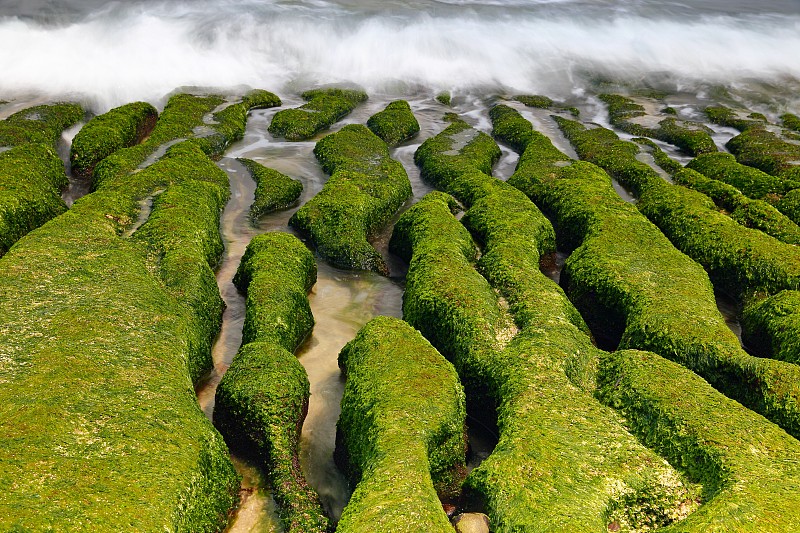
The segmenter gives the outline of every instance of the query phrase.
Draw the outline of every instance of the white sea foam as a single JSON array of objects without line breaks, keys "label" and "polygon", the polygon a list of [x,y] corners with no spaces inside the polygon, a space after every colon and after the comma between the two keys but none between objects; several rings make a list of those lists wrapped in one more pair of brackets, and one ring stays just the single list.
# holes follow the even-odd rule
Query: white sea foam
[{"label": "white sea foam", "polygon": [[[58,26],[14,17],[0,18],[0,97],[24,91],[89,95],[102,108],[136,99],[156,101],[177,87],[191,85],[219,87],[249,85],[278,91],[318,83],[353,82],[373,91],[403,92],[421,86],[434,90],[502,89],[526,92],[569,91],[580,85],[581,74],[595,70],[635,79],[655,73],[675,80],[677,84],[694,82],[731,83],[750,78],[771,80],[800,77],[800,16],[711,16],[690,18],[646,17],[629,12],[603,16],[598,10],[539,11],[520,7],[479,11],[449,8],[428,15],[410,10],[369,11],[323,1],[263,3],[250,0],[229,0],[220,2],[113,4],[103,11]],[[470,0],[435,0],[466,3]]]}]

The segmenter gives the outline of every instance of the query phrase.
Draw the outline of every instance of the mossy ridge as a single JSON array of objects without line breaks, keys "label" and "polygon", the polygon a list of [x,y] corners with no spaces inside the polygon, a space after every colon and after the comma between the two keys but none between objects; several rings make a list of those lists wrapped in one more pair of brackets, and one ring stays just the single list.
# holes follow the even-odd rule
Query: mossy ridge
[{"label": "mossy ridge", "polygon": [[220,213],[229,197],[227,177],[199,148],[188,143],[173,146],[161,160],[138,174],[137,178],[167,183],[170,176],[181,172],[188,182],[169,186],[156,198],[149,219],[133,235],[134,240],[143,243],[148,250],[151,267],[159,275],[168,291],[187,308],[192,334],[189,370],[193,381],[197,381],[212,368],[211,347],[221,325],[224,304],[220,296],[213,268],[218,264],[224,250],[219,230]]},{"label": "mossy ridge", "polygon": [[421,170],[422,177],[437,188],[453,195],[468,206],[471,202],[469,190],[458,191],[458,182],[464,175],[477,172],[490,176],[493,166],[500,158],[501,152],[495,141],[488,135],[473,128],[461,119],[456,118],[442,132],[426,140],[415,152],[414,160]]},{"label": "mossy ridge", "polygon": [[794,114],[790,113],[785,113],[780,116],[783,126],[788,129],[792,130],[796,132],[800,132],[800,117]]},{"label": "mossy ridge", "polygon": [[600,365],[598,397],[605,403],[621,411],[626,417],[632,431],[647,445],[656,449],[704,483],[706,503],[683,521],[662,531],[700,532],[755,531],[791,532],[800,527],[800,444],[777,427],[710,388],[705,381],[679,365],[652,354],[634,351],[622,351],[602,357]]},{"label": "mossy ridge", "polygon": [[762,357],[768,357],[797,364],[800,364],[800,292],[786,290],[770,297],[751,301],[744,307],[741,318],[743,343],[755,354]]},{"label": "mossy ridge", "polygon": [[611,94],[600,94],[598,97],[607,104],[611,123],[622,131],[639,136],[652,137],[677,146],[683,151],[695,156],[703,153],[716,152],[717,148],[707,128],[700,124],[681,121],[680,124],[675,117],[669,117],[659,121],[659,128],[649,128],[636,123],[630,120],[637,117],[646,115],[645,108],[631,99],[624,96]]},{"label": "mossy ridge", "polygon": [[300,95],[309,102],[297,108],[284,110],[275,113],[268,130],[272,135],[285,137],[289,141],[298,141],[308,139],[350,114],[357,105],[367,100],[368,96],[364,91],[331,88],[306,91]]},{"label": "mossy ridge", "polygon": [[363,125],[347,125],[339,131],[325,137],[316,144],[314,152],[324,171],[331,175],[319,193],[296,212],[289,221],[290,225],[307,234],[320,255],[336,268],[369,270],[388,275],[388,267],[378,251],[369,243],[368,238],[386,224],[412,193],[409,179],[403,165],[390,157],[387,144]]},{"label": "mossy ridge", "polygon": [[191,139],[210,157],[218,157],[228,144],[240,138],[244,133],[248,109],[280,105],[280,98],[266,91],[256,90],[247,94],[240,103],[230,105],[212,116],[217,123],[206,126],[208,130],[203,138],[195,135],[195,130],[204,127],[203,118],[225,101],[221,96],[198,96],[182,93],[171,96],[149,137],[141,144],[119,150],[106,158],[96,165],[92,176],[94,189],[100,188],[105,181],[117,179],[135,171],[153,153],[162,145],[181,139]]},{"label": "mossy ridge", "polygon": [[796,245],[800,244],[800,227],[770,204],[762,200],[754,200],[747,197],[737,188],[724,182],[709,178],[697,172],[679,171],[674,176],[675,183],[703,193],[713,200],[718,207],[728,213],[731,218],[743,226],[759,230],[785,243]]},{"label": "mossy ridge", "polygon": [[735,187],[748,197],[755,199],[770,199],[776,202],[788,192],[794,189],[800,188],[800,182],[781,179],[766,173],[756,168],[739,163],[733,155],[724,153],[702,155],[689,162],[686,166],[710,178],[727,183]]},{"label": "mossy ridge", "polygon": [[113,109],[104,114],[94,117],[85,125],[80,130],[73,140],[70,150],[70,161],[73,174],[84,177],[91,175],[96,164],[106,157],[122,148],[131,146],[139,142],[150,133],[158,117],[158,112],[153,106],[145,102],[134,102]]},{"label": "mossy ridge", "polygon": [[414,137],[420,130],[420,126],[411,109],[407,101],[403,100],[397,100],[388,104],[384,110],[375,114],[368,119],[367,124],[368,128],[390,146],[395,146],[405,141]]},{"label": "mossy ridge", "polygon": [[236,159],[245,166],[256,183],[255,197],[250,209],[250,216],[254,221],[266,214],[293,206],[298,200],[303,190],[303,184],[298,180],[292,178],[273,169],[264,166],[250,159],[242,158]]},{"label": "mossy ridge", "polygon": [[[760,231],[744,227],[718,211],[712,201],[703,194],[667,184],[652,168],[634,158],[639,147],[619,139],[613,131],[603,128],[586,129],[581,123],[556,117],[558,124],[581,157],[598,165],[640,196],[638,209],[662,230],[675,246],[705,267],[716,287],[741,298],[762,290],[772,294],[784,289],[796,289],[800,280],[800,251],[795,247],[781,242]],[[692,178],[681,178],[680,173],[694,173],[692,169],[682,169],[676,175],[676,179],[690,181]]]},{"label": "mossy ridge", "polygon": [[22,144],[0,154],[0,258],[4,255],[15,242],[29,232],[56,216],[64,212],[67,208],[60,195],[60,190],[67,185],[67,179],[62,162],[53,149],[43,144]]},{"label": "mossy ridge", "polygon": [[337,424],[337,453],[356,488],[342,516],[337,532],[405,531],[409,532],[428,531],[451,532],[452,528],[437,495],[437,489],[446,496],[458,488],[466,473],[465,396],[454,368],[418,332],[401,320],[389,317],[375,317],[339,353],[339,365],[347,379],[342,400],[342,413]]},{"label": "mossy ridge", "polygon": [[[800,435],[799,369],[776,361],[754,358],[744,353],[716,309],[708,277],[665,241],[663,236],[634,215],[633,208],[617,197],[607,176],[589,162],[575,162],[566,167],[552,155],[554,149],[545,136],[536,136],[520,159],[516,173],[508,182],[524,191],[557,221],[557,233],[567,249],[582,246],[569,260],[561,279],[574,285],[578,309],[604,309],[586,321],[598,320],[606,331],[616,331],[622,347],[646,348],[691,368],[724,393],[763,414],[795,436]],[[798,250],[758,231],[745,228],[717,211],[710,199],[700,193],[666,183],[653,171],[641,172],[634,156],[619,157],[625,148],[616,150],[618,157],[611,168],[641,179],[637,182],[646,189],[638,205],[641,212],[657,225],[675,245],[704,266],[717,286],[733,291],[800,283],[800,261],[788,258]],[[583,154],[600,154],[603,145],[592,140],[595,131],[604,139],[612,139],[606,132],[568,126]],[[616,260],[626,243],[632,245],[630,262]],[[618,242],[608,242],[613,234],[618,234]],[[756,252],[742,258],[741,250]],[[615,272],[631,271],[618,279]],[[518,123],[519,119],[511,113],[506,115]],[[633,166],[633,174],[625,170],[626,165]],[[592,157],[605,162],[608,156]]]},{"label": "mossy ridge", "polygon": [[[411,259],[404,302],[404,317],[453,360],[471,396],[481,388],[486,397],[480,400],[483,406],[496,402],[500,405],[498,423],[502,436],[493,454],[468,477],[467,485],[486,499],[495,531],[533,530],[548,531],[606,529],[606,508],[615,497],[644,488],[653,482],[652,474],[670,471],[665,463],[630,437],[612,412],[600,406],[567,378],[564,367],[590,367],[598,353],[578,324],[583,323],[557,286],[540,274],[534,241],[507,234],[520,226],[492,220],[503,208],[491,195],[477,201],[469,214],[474,229],[487,237],[486,268],[506,290],[523,331],[503,351],[496,338],[503,327],[496,294],[472,266],[476,252],[470,236],[449,212],[454,200],[439,192],[428,195],[402,215],[392,238],[392,248]],[[542,297],[542,305],[529,305],[528,296]],[[508,218],[519,222],[519,209]],[[593,467],[601,463],[607,467],[601,472]]]},{"label": "mossy ridge", "polygon": [[56,148],[63,130],[78,123],[84,116],[84,111],[80,105],[73,103],[56,103],[54,104],[33,106],[14,113],[0,123],[0,146],[15,146],[27,143],[37,143],[44,144],[54,149]]},{"label": "mossy ridge", "polygon": [[[766,201],[748,198],[739,189],[725,182],[709,178],[697,172],[681,172],[684,168],[681,164],[671,158],[650,140],[640,138],[633,140],[650,148],[656,164],[671,175],[675,183],[703,193],[713,200],[716,205],[742,226],[759,230],[787,244],[800,244],[800,229],[794,220]],[[696,158],[692,161],[702,161],[703,166],[717,156],[726,155],[721,160],[721,168],[729,162],[733,162],[737,167],[734,172],[741,166],[748,171],[761,172],[737,163],[733,157],[728,154],[710,154]],[[795,214],[781,199],[775,202],[790,214]],[[716,175],[716,170],[709,170],[710,175]],[[800,221],[800,210],[796,213]],[[769,201],[776,201],[771,196]]]},{"label": "mossy ridge", "polygon": [[550,108],[554,105],[554,101],[549,97],[541,95],[517,95],[512,98],[528,107],[546,109]]},{"label": "mossy ridge", "polygon": [[800,146],[783,140],[774,133],[762,128],[749,128],[727,142],[726,146],[740,163],[757,168],[767,173],[796,183],[800,181],[800,167],[797,163],[800,158]]},{"label": "mossy ridge", "polygon": [[185,309],[148,270],[142,249],[132,241],[118,238],[118,222],[108,216],[111,194],[94,193],[83,198],[77,211],[70,210],[31,233],[0,261],[0,312],[9,328],[0,333],[3,366],[0,393],[3,407],[3,485],[16,488],[0,497],[3,529],[19,525],[35,530],[62,529],[106,531],[135,530],[173,530],[214,531],[223,527],[238,492],[238,481],[223,441],[198,408],[188,369],[195,332]]},{"label": "mossy ridge", "polygon": [[732,109],[725,106],[709,106],[704,109],[704,113],[712,123],[736,129],[742,132],[752,128],[761,128],[765,125],[766,121],[761,119],[758,115],[751,114],[746,118],[742,118],[739,113]]},{"label": "mossy ridge", "polygon": [[[99,190],[78,200],[71,209],[33,232],[0,261],[2,294],[0,311],[15,328],[3,341],[3,402],[15,427],[8,438],[16,455],[3,460],[11,485],[25,479],[27,484],[1,502],[16,510],[3,514],[35,529],[62,528],[74,522],[80,530],[172,530],[215,531],[223,528],[238,494],[238,479],[223,441],[199,409],[190,377],[197,376],[208,359],[203,347],[210,325],[196,301],[206,304],[203,291],[216,284],[203,285],[207,257],[215,251],[214,239],[202,233],[212,229],[216,199],[227,194],[227,182],[195,141],[187,141],[171,147],[163,159],[142,172],[120,174],[101,183]],[[186,225],[200,232],[187,243],[170,242],[164,231],[197,192],[213,204]],[[161,204],[152,228],[131,240],[120,237],[136,216],[141,200],[161,190],[180,205]],[[175,108],[159,117],[164,130],[184,129],[197,117],[191,107],[188,119]],[[191,305],[174,298],[183,291],[191,297]],[[160,246],[164,253],[161,263],[152,260]],[[16,416],[27,410],[32,416]]]},{"label": "mossy ridge", "polygon": [[316,265],[312,253],[295,237],[286,233],[275,232],[256,236],[248,246],[234,280],[237,287],[247,295],[243,343],[217,388],[215,404],[214,422],[231,446],[246,454],[253,455],[264,465],[282,522],[287,532],[326,532],[330,527],[317,494],[307,483],[300,468],[298,457],[300,434],[307,409],[310,392],[308,377],[293,353],[312,328],[314,321],[306,294],[316,281]]}]

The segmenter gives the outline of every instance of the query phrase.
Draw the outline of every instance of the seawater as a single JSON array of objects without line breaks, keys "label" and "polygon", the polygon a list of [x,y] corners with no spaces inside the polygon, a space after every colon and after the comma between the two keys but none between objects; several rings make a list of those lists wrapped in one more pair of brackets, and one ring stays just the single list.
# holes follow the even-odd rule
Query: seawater
[{"label": "seawater", "polygon": [[162,101],[167,93],[184,86],[223,88],[245,86],[292,92],[317,84],[353,82],[373,93],[414,94],[422,88],[432,91],[579,94],[598,76],[666,84],[677,90],[700,88],[706,84],[742,85],[756,79],[790,89],[788,99],[796,99],[800,65],[800,0],[773,0],[754,2],[711,0],[688,2],[645,0],[265,0],[102,1],[96,0],[0,0],[0,95],[47,93],[83,98],[98,111],[133,100]]}]

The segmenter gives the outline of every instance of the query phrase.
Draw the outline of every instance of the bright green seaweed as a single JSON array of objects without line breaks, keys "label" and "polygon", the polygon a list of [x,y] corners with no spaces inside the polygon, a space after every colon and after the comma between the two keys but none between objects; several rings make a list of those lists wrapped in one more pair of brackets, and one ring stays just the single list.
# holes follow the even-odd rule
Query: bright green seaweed
[{"label": "bright green seaweed", "polygon": [[310,395],[308,377],[293,353],[312,329],[314,321],[306,295],[316,280],[316,265],[313,255],[302,242],[290,234],[275,232],[256,236],[248,246],[234,280],[237,287],[247,294],[246,311],[242,345],[217,388],[215,405],[214,422],[231,446],[244,453],[254,456],[264,465],[285,531],[307,533],[328,531],[329,525],[317,494],[307,483],[300,469],[298,457],[300,434]]},{"label": "bright green seaweed", "polygon": [[457,488],[466,473],[465,398],[455,370],[419,333],[403,321],[388,317],[376,317],[361,329],[355,338],[343,348],[339,355],[339,364],[347,380],[342,401],[342,412],[337,425],[337,454],[356,486],[337,528],[337,532],[449,532],[453,531],[437,495],[437,489],[446,496]]},{"label": "bright green seaweed", "polygon": [[309,236],[318,253],[328,262],[337,268],[371,270],[388,276],[388,267],[378,251],[369,243],[368,238],[384,226],[411,195],[411,185],[402,163],[390,158],[387,144],[363,125],[347,125],[338,132],[326,136],[316,144],[314,152],[322,167],[331,176],[317,195],[299,209],[290,220],[290,224]]}]

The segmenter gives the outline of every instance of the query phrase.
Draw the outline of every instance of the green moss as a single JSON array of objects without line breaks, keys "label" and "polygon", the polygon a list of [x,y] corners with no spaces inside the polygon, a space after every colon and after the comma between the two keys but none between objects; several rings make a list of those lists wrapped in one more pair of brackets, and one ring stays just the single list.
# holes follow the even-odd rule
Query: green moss
[{"label": "green moss", "polygon": [[787,290],[770,297],[749,302],[744,308],[741,319],[742,325],[742,339],[746,346],[754,353],[762,357],[769,357],[798,364],[800,364],[800,292]]},{"label": "green moss", "polygon": [[307,139],[313,136],[349,114],[360,103],[367,100],[367,94],[361,91],[338,89],[320,89],[303,92],[302,97],[309,102],[297,108],[279,111],[274,117],[267,131],[276,136],[284,136],[287,140],[296,141]]},{"label": "green moss", "polygon": [[770,197],[782,196],[791,189],[800,188],[800,182],[793,182],[777,178],[755,168],[739,163],[733,155],[724,153],[701,155],[688,163],[687,167],[697,171],[712,179],[723,181],[735,187],[748,197],[755,199],[764,199]]},{"label": "green moss", "polygon": [[143,243],[148,250],[151,267],[162,279],[167,290],[188,309],[192,336],[189,369],[193,381],[197,381],[212,368],[211,347],[221,325],[224,304],[220,296],[213,269],[222,257],[223,246],[219,231],[220,214],[229,196],[226,174],[221,170],[198,148],[188,143],[172,146],[163,159],[136,175],[143,180],[165,183],[178,173],[193,177],[189,182],[169,186],[154,201],[153,209],[146,223],[134,233],[134,240]]},{"label": "green moss", "polygon": [[[1,484],[17,488],[0,496],[2,508],[14,511],[0,513],[3,530],[18,526],[36,530],[58,529],[215,531],[224,527],[238,490],[238,480],[223,442],[198,407],[190,376],[191,360],[197,357],[194,341],[207,333],[196,329],[190,306],[176,299],[171,288],[151,272],[144,248],[137,241],[119,237],[121,223],[135,211],[138,199],[172,183],[186,187],[206,180],[213,189],[215,176],[208,176],[205,156],[187,148],[171,154],[160,169],[108,184],[102,190],[84,197],[73,208],[31,233],[0,261],[0,311],[8,328],[0,332],[3,366],[0,372],[3,427],[0,449],[3,465]],[[185,261],[180,267],[193,271],[197,266]]]},{"label": "green moss", "polygon": [[11,246],[25,234],[65,211],[66,207],[60,195],[60,190],[67,185],[67,179],[62,162],[53,149],[41,144],[24,144],[0,153],[0,256],[6,253]]},{"label": "green moss", "polygon": [[[479,172],[490,176],[492,168],[501,155],[500,149],[490,136],[473,128],[460,119],[452,122],[445,130],[433,137],[426,140],[417,150],[414,155],[415,163],[420,167],[423,178],[438,188],[459,196],[454,189],[454,183],[467,173]],[[465,196],[458,199],[469,203]]]},{"label": "green moss", "polygon": [[144,102],[135,102],[114,109],[89,121],[74,138],[70,150],[70,160],[73,173],[79,176],[91,176],[96,164],[119,149],[137,144],[151,131],[156,121],[158,114],[153,106]]},{"label": "green moss", "polygon": [[439,93],[435,98],[438,102],[446,106],[451,106],[451,95],[449,91],[446,91]]},{"label": "green moss", "polygon": [[800,244],[800,227],[767,202],[760,200],[753,200],[747,197],[736,188],[724,182],[708,178],[697,172],[681,171],[675,174],[675,183],[694,189],[710,197],[719,208],[725,210],[731,218],[746,227],[757,229],[787,244]]},{"label": "green moss", "polygon": [[[431,193],[401,216],[392,239],[392,249],[411,254],[404,304],[404,317],[454,361],[470,398],[484,410],[493,404],[498,405],[499,442],[493,453],[468,477],[467,486],[485,499],[495,531],[569,531],[606,530],[608,506],[623,494],[657,484],[655,476],[669,477],[669,467],[626,432],[617,418],[569,380],[566,369],[590,368],[598,353],[583,330],[582,321],[560,289],[538,271],[537,226],[525,226],[519,222],[539,212],[530,202],[516,201],[513,210],[506,210],[499,193],[478,199],[464,218],[486,244],[480,267],[508,299],[522,332],[507,344],[509,327],[498,307],[499,300],[489,284],[471,267],[476,253],[468,234],[450,213],[451,199],[440,193]],[[592,378],[575,380],[591,387]],[[510,203],[514,196],[504,197]]]},{"label": "green moss", "polygon": [[551,107],[554,103],[553,100],[548,97],[540,95],[516,95],[513,99],[520,102],[529,107],[546,109]]},{"label": "green moss", "polygon": [[[577,161],[565,167],[553,159],[551,146],[540,150],[540,138],[534,136],[509,183],[519,187],[552,216],[565,249],[577,248],[567,261],[561,277],[569,295],[595,332],[609,334],[609,344],[651,350],[690,368],[726,394],[781,425],[792,434],[800,434],[798,369],[781,363],[753,358],[744,353],[716,309],[713,292],[705,273],[671,245],[657,229],[617,196],[607,176],[591,164]],[[638,161],[608,134],[580,127],[569,131],[579,140],[575,148],[627,176],[644,177],[639,182],[645,189],[637,207],[683,251],[703,265],[717,286],[733,292],[798,286],[800,261],[793,258],[797,248],[777,241],[760,232],[744,228],[716,210],[712,202],[702,194],[664,182],[653,174],[637,173]],[[609,161],[593,133],[616,148],[617,160]]]},{"label": "green moss", "polygon": [[250,159],[238,158],[237,160],[247,168],[257,185],[254,202],[250,208],[250,215],[253,220],[271,212],[288,208],[297,202],[303,189],[302,183],[273,169],[264,166]]},{"label": "green moss", "polygon": [[314,322],[306,295],[316,281],[316,265],[312,253],[296,238],[289,234],[279,233],[267,233],[254,238],[248,247],[234,281],[239,290],[247,292],[247,308],[243,333],[243,343],[268,341],[283,347],[287,351],[294,352],[313,327]]},{"label": "green moss", "polygon": [[751,128],[760,128],[764,126],[765,120],[755,119],[755,117],[741,118],[737,112],[725,106],[710,106],[703,109],[709,120],[713,123],[728,127],[731,127],[743,132]]},{"label": "green moss", "polygon": [[57,145],[63,130],[79,122],[84,117],[84,112],[80,105],[72,103],[57,103],[50,105],[40,105],[24,109],[11,115],[5,120],[0,122],[0,146],[14,146],[26,143],[36,143],[45,144],[55,149]]},{"label": "green moss", "polygon": [[605,357],[601,361],[599,376],[599,398],[625,414],[632,431],[646,444],[658,450],[694,478],[703,481],[705,504],[683,521],[662,531],[700,532],[721,531],[794,531],[800,519],[797,485],[800,478],[800,448],[796,440],[766,421],[710,388],[705,381],[684,368],[653,354],[623,350]]},{"label": "green moss", "polygon": [[420,128],[419,124],[412,112],[408,103],[402,99],[389,103],[384,110],[370,117],[367,124],[370,130],[383,140],[390,146],[394,146],[413,137],[419,132]]},{"label": "green moss", "polygon": [[301,471],[298,457],[300,434],[307,409],[310,392],[306,372],[292,353],[312,329],[314,321],[306,294],[316,281],[316,264],[310,251],[295,236],[276,232],[256,236],[248,246],[234,281],[238,288],[247,294],[246,311],[242,346],[222,379],[216,392],[214,422],[231,446],[243,453],[254,456],[264,465],[286,532],[323,532],[329,529],[318,495],[307,483]]},{"label": "green moss", "polygon": [[716,152],[717,148],[710,135],[710,130],[700,124],[680,121],[673,117],[669,117],[660,121],[658,128],[651,128],[635,123],[631,119],[646,115],[645,108],[624,96],[608,94],[602,94],[598,97],[607,104],[611,123],[616,127],[633,135],[653,137],[677,146],[685,152],[694,155],[711,152]]},{"label": "green moss", "polygon": [[775,204],[777,209],[788,217],[788,218],[796,223],[800,223],[800,189],[796,189],[789,192],[780,200]]},{"label": "green moss", "polygon": [[388,276],[388,268],[377,250],[368,242],[368,238],[385,225],[394,214],[411,195],[411,185],[404,168],[399,162],[390,158],[387,145],[363,125],[348,125],[336,133],[327,136],[318,142],[313,150],[323,169],[332,175],[319,193],[296,212],[290,220],[290,224],[309,236],[318,253],[327,261],[338,268],[372,270]]},{"label": "green moss", "polygon": [[800,132],[800,118],[796,115],[790,113],[786,113],[780,116],[780,118],[784,127],[797,132]]},{"label": "green moss", "polygon": [[800,158],[800,146],[786,141],[780,138],[775,134],[765,129],[759,128],[750,128],[727,142],[726,146],[740,163],[757,168],[769,174],[795,182],[795,184],[800,182],[800,167],[797,163]]},{"label": "green moss", "polygon": [[343,348],[339,355],[339,364],[347,378],[338,425],[337,454],[346,457],[347,470],[356,486],[352,497],[343,514],[336,531],[453,531],[434,488],[446,494],[457,488],[466,473],[465,398],[455,370],[418,332],[399,319],[378,316],[361,329],[355,338]]},{"label": "green moss", "polygon": [[204,117],[225,101],[219,96],[197,96],[181,93],[171,97],[149,137],[141,144],[119,150],[97,164],[93,173],[93,187],[100,188],[105,181],[117,179],[133,172],[163,145],[177,140],[191,138],[209,157],[218,157],[227,145],[243,136],[248,108],[280,105],[280,100],[269,92],[257,90],[247,94],[240,103],[230,105],[212,116],[213,123],[209,125],[204,124]]}]

